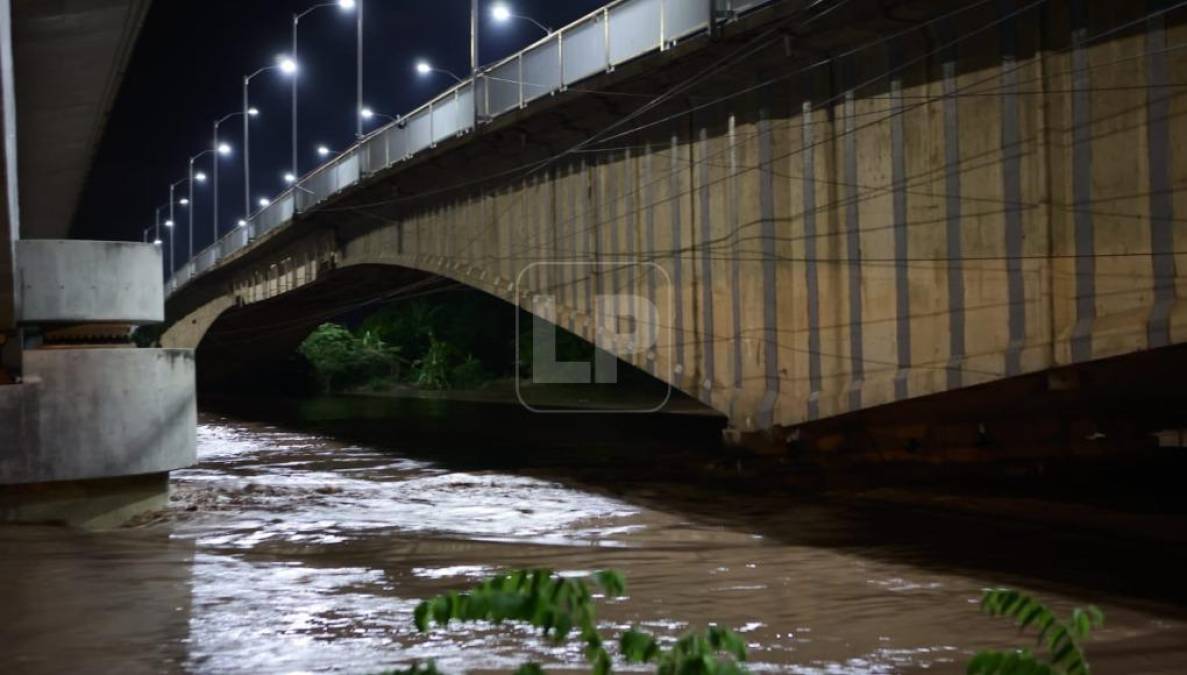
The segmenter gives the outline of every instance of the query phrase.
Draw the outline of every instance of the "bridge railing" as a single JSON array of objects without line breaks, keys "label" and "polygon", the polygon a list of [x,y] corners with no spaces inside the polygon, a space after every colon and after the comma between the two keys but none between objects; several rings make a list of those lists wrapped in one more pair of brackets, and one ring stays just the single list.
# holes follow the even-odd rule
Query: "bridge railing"
[{"label": "bridge railing", "polygon": [[[285,225],[297,215],[311,210],[364,178],[409,159],[443,141],[472,132],[476,121],[486,122],[523,107],[540,98],[560,92],[584,80],[656,50],[665,50],[680,40],[707,30],[710,24],[710,3],[706,0],[618,0],[554,32],[517,53],[484,68],[476,77],[456,85],[403,117],[367,135],[345,152],[309,173],[268,205],[247,218],[247,224],[230,232],[176,272],[166,284],[166,295],[171,294],[260,236]],[[778,0],[724,0],[725,9],[730,18]]]}]

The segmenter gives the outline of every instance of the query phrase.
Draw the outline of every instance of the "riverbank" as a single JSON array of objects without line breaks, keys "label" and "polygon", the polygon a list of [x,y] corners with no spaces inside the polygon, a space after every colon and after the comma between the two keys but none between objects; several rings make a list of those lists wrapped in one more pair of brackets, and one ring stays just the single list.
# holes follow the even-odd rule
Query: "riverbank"
[{"label": "riverbank", "polygon": [[510,378],[487,381],[477,388],[432,390],[401,383],[392,383],[379,388],[369,386],[343,391],[343,395],[415,400],[429,400],[523,406],[526,402],[533,407],[554,410],[571,410],[591,412],[624,412],[645,411],[667,414],[723,417],[720,413],[677,390],[668,388],[657,381],[650,386],[608,387],[585,385],[537,385]]}]

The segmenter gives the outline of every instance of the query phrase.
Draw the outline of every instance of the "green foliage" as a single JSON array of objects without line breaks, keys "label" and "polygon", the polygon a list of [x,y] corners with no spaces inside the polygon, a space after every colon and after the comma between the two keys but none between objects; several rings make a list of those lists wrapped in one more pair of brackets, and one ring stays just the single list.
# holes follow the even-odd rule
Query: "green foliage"
[{"label": "green foliage", "polygon": [[430,345],[424,356],[413,364],[413,381],[417,386],[427,389],[441,390],[449,388],[450,384],[449,377],[454,356],[454,350],[448,343],[438,340],[430,334]]},{"label": "green foliage", "polygon": [[398,302],[380,309],[363,322],[362,329],[373,332],[387,343],[401,346],[403,357],[413,362],[426,358],[434,339],[444,342],[453,348],[451,368],[461,367],[470,355],[483,366],[483,370],[495,377],[512,374],[514,356],[510,347],[514,341],[515,311],[502,301],[477,291],[461,291],[438,296]]},{"label": "green foliage", "polygon": [[620,648],[627,661],[633,663],[657,663],[657,675],[740,675],[747,672],[738,662],[744,662],[747,657],[746,645],[737,634],[727,629],[711,626],[703,633],[691,633],[682,637],[668,650],[662,649],[653,637],[634,629],[628,631],[620,637]]},{"label": "green foliage", "polygon": [[[612,661],[597,626],[592,587],[608,597],[622,597],[626,592],[625,580],[619,572],[601,571],[589,577],[573,579],[561,577],[548,570],[514,571],[495,577],[466,592],[450,592],[422,602],[414,611],[414,621],[419,631],[426,632],[433,626],[448,627],[451,622],[525,623],[539,629],[543,637],[558,645],[564,643],[574,632],[584,645],[584,654],[595,675],[609,675],[612,671]],[[656,663],[658,675],[740,675],[746,671],[735,663],[746,659],[746,647],[737,635],[726,629],[711,627],[702,634],[691,633],[681,638],[668,650],[662,649],[654,637],[632,628],[620,636],[619,645],[625,660],[634,663]],[[544,675],[540,665],[529,663],[516,670],[518,675]]]},{"label": "green foliage", "polygon": [[345,387],[362,384],[377,377],[394,375],[398,372],[400,361],[400,350],[386,343],[378,336],[370,332],[364,332],[361,337],[357,337],[345,328],[336,324],[328,323],[321,326],[310,335],[302,344],[299,351],[313,366],[324,389],[331,391]]},{"label": "green foliage", "polygon": [[465,389],[474,388],[489,380],[490,376],[481,362],[471,355],[451,370],[450,377],[450,382],[453,387]]},{"label": "green foliage", "polygon": [[1045,658],[1040,658],[1026,649],[1008,652],[984,651],[977,654],[967,666],[968,675],[1089,675],[1090,669],[1080,643],[1095,629],[1104,625],[1104,615],[1098,608],[1091,606],[1085,609],[1076,608],[1067,622],[1062,621],[1042,603],[1020,592],[1007,589],[994,589],[985,592],[981,605],[982,611],[991,616],[1012,619],[1021,631],[1032,629],[1037,631],[1037,644],[1045,650]]},{"label": "green foliage", "polygon": [[415,361],[423,357],[430,347],[430,338],[444,311],[444,306],[431,304],[423,300],[417,300],[383,308],[366,319],[361,326],[362,331],[373,334],[386,343],[400,346],[403,354],[408,358]]}]

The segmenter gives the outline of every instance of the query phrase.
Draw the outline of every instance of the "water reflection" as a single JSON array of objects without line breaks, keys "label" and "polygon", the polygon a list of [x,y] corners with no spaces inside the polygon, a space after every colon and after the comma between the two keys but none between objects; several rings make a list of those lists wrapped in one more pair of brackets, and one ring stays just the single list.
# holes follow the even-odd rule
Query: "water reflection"
[{"label": "water reflection", "polygon": [[[419,636],[411,627],[411,610],[420,599],[511,567],[549,567],[574,575],[612,566],[627,574],[631,595],[605,605],[600,615],[607,632],[639,624],[669,639],[712,620],[739,628],[749,644],[755,672],[830,673],[961,672],[960,664],[975,647],[1015,644],[1012,630],[976,615],[975,601],[982,587],[1010,582],[1040,592],[1062,609],[1075,600],[1103,604],[1110,624],[1093,645],[1099,672],[1187,672],[1184,628],[1174,607],[1042,578],[979,571],[991,566],[975,546],[963,561],[916,542],[949,538],[946,524],[909,511],[869,514],[829,504],[686,487],[674,462],[709,461],[695,453],[636,456],[633,463],[566,446],[566,454],[451,452],[403,431],[403,419],[378,416],[392,441],[368,443],[366,422],[334,414],[316,416],[312,432],[206,416],[199,433],[201,466],[175,474],[175,502],[170,514],[132,530],[100,535],[37,529],[0,529],[0,644],[6,672],[183,672],[206,673],[374,672],[430,657],[452,672],[509,669],[530,658],[558,670],[583,670],[578,648],[547,645],[520,629],[466,626]],[[1014,531],[1009,543],[1022,549],[1047,535]],[[1113,576],[1135,575],[1135,568],[1109,570]]]}]

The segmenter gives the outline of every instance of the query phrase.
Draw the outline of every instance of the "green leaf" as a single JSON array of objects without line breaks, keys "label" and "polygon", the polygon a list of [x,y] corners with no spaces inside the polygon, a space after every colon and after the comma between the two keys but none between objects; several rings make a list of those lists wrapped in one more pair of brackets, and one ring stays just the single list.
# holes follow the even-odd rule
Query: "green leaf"
[{"label": "green leaf", "polygon": [[659,649],[654,637],[632,628],[623,633],[620,639],[620,650],[627,661],[633,663],[646,663],[652,661],[658,654]]},{"label": "green leaf", "polygon": [[419,632],[427,632],[429,628],[429,622],[430,604],[427,602],[422,602],[414,609],[414,622],[416,627]]},{"label": "green leaf", "polygon": [[610,597],[623,597],[626,593],[626,584],[625,579],[621,573],[613,570],[604,570],[596,573],[594,577],[598,584],[606,593]]}]

